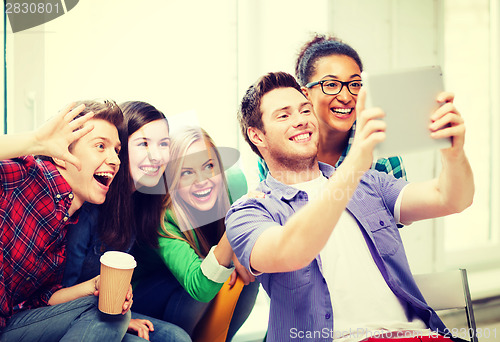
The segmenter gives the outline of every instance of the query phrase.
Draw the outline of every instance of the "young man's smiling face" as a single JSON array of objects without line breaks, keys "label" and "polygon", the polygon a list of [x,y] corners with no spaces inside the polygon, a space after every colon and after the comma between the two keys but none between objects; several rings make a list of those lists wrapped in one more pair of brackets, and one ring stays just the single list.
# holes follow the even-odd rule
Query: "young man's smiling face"
[{"label": "young man's smiling face", "polygon": [[262,141],[262,147],[261,152],[265,158],[269,158],[292,170],[303,162],[310,163],[316,159],[318,144],[318,123],[313,111],[312,105],[304,95],[296,89],[292,88],[277,88],[265,94],[262,98],[260,106],[265,133],[261,133]]},{"label": "young man's smiling face", "polygon": [[120,162],[118,155],[121,146],[117,129],[115,126],[107,121],[99,119],[93,119],[85,123],[94,125],[94,129],[74,143],[70,151],[73,155],[79,159],[81,163],[81,168],[80,172],[74,165],[66,162],[62,168],[59,161],[57,167],[72,189],[74,196],[70,210],[70,215],[79,208],[86,201],[91,203],[100,204],[104,202],[110,184],[119,168]]}]

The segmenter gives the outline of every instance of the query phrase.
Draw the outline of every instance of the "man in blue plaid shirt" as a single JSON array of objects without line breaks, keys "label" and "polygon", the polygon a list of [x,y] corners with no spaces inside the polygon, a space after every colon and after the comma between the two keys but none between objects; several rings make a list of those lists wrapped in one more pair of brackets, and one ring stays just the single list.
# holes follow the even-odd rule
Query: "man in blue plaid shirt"
[{"label": "man in blue plaid shirt", "polygon": [[232,205],[226,217],[227,237],[238,259],[259,281],[270,297],[268,339],[272,341],[289,341],[293,339],[304,341],[383,341],[387,338],[396,341],[409,337],[421,341],[450,341],[446,327],[422,296],[411,273],[397,225],[461,212],[472,203],[474,191],[472,170],[463,149],[465,132],[464,122],[453,103],[454,94],[442,92],[435,100],[443,104],[432,114],[428,132],[432,138],[452,138],[452,147],[441,151],[443,169],[437,178],[414,184],[371,169],[374,147],[385,139],[384,112],[378,108],[364,108],[366,94],[361,90],[356,107],[358,128],[349,153],[338,169],[318,161],[321,123],[314,113],[313,106],[293,77],[283,72],[265,74],[248,89],[242,101],[238,117],[245,139],[254,151],[269,164],[269,175],[257,188],[263,195],[243,197]]}]

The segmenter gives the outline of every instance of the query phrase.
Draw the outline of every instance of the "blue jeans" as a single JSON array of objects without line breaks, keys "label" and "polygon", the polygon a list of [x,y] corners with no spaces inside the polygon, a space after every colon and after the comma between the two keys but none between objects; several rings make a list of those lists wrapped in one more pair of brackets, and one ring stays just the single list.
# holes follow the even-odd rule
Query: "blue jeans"
[{"label": "blue jeans", "polygon": [[[166,273],[162,272],[141,280],[140,284],[134,288],[134,311],[146,315],[172,323],[182,328],[192,337],[194,329],[208,308],[210,303],[199,302],[190,296],[170,272]],[[230,341],[248,317],[254,305],[260,283],[256,281],[244,287],[237,303],[230,325],[226,341]]]},{"label": "blue jeans", "polygon": [[[191,342],[191,338],[184,330],[177,326],[167,322],[147,316],[132,312],[132,319],[144,319],[148,320],[152,322],[154,327],[154,331],[149,332],[149,338],[150,342]],[[122,341],[125,342],[144,342],[145,340],[131,333],[127,333]]]},{"label": "blue jeans", "polygon": [[72,341],[91,342],[104,341],[108,342],[121,341],[127,330],[130,319],[130,312],[124,315],[107,315],[100,312],[97,307],[98,298],[93,296],[87,296],[65,303],[22,311],[15,314],[7,321],[7,325],[2,331],[0,338],[1,342],[26,342],[30,341],[43,342],[52,342],[56,341],[67,342]]}]

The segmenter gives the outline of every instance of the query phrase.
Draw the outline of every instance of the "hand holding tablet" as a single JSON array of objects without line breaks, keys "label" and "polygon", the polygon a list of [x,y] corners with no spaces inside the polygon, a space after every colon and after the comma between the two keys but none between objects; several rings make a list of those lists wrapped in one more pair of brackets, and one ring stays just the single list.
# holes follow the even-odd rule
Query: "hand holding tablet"
[{"label": "hand holding tablet", "polygon": [[367,91],[366,108],[373,107],[380,107],[385,113],[384,121],[386,122],[386,139],[377,145],[374,153],[378,156],[394,156],[410,152],[435,149],[451,148],[451,138],[447,137],[439,139],[432,138],[430,129],[431,117],[441,105],[437,101],[437,97],[444,89],[441,69],[438,65],[432,67],[418,68],[394,71],[385,73],[370,74],[365,72],[362,74],[363,86]]}]

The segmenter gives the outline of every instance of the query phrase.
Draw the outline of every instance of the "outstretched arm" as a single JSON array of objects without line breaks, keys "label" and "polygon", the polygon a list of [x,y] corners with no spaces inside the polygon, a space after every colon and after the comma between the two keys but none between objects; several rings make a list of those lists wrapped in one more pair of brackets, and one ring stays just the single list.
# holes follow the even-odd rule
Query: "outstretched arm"
[{"label": "outstretched arm", "polygon": [[93,126],[89,124],[80,129],[85,123],[93,117],[93,113],[89,113],[75,120],[73,120],[77,115],[83,111],[85,107],[83,104],[72,109],[72,104],[66,107],[52,119],[48,121],[37,130],[30,132],[18,134],[0,136],[0,160],[8,159],[26,155],[42,155],[59,158],[73,164],[80,170],[80,161],[69,152],[69,145],[83,136],[92,130]]},{"label": "outstretched arm", "polygon": [[454,94],[443,92],[436,99],[444,104],[431,116],[432,122],[430,126],[431,136],[436,139],[450,137],[452,141],[452,147],[442,150],[442,169],[439,177],[430,181],[409,184],[403,194],[401,205],[401,222],[407,224],[419,220],[438,217],[460,212],[472,204],[474,192],[474,182],[471,167],[464,151],[465,124],[462,118],[453,103]]},{"label": "outstretched arm", "polygon": [[384,116],[383,110],[376,108],[364,109],[366,95],[363,90],[359,95],[355,111],[358,113],[357,128],[353,144],[348,156],[330,179],[318,199],[311,201],[288,219],[284,226],[274,226],[267,229],[259,236],[252,250],[250,258],[250,264],[254,271],[268,273],[293,271],[307,266],[319,253],[324,246],[357,187],[362,176],[369,168],[373,159],[373,151],[375,146],[385,139],[385,122],[379,119]]}]

